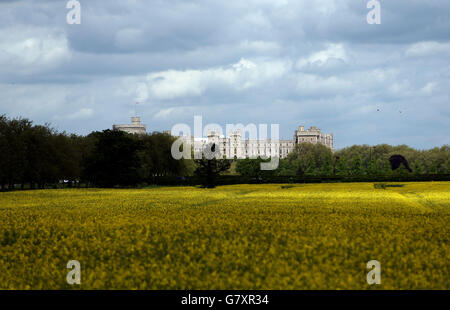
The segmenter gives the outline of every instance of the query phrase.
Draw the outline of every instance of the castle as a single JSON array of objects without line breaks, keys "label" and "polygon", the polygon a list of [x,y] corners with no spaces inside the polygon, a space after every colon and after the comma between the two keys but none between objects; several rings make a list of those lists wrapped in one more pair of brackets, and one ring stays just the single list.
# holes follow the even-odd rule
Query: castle
[{"label": "castle", "polygon": [[[227,137],[220,135],[217,131],[209,130],[207,138],[196,138],[192,136],[181,136],[180,138],[194,146],[194,153],[201,152],[205,144],[210,143],[214,143],[218,146],[221,153],[227,158],[242,158],[273,157],[286,158],[290,152],[294,150],[296,145],[300,143],[304,143],[322,144],[333,150],[334,146],[334,141],[333,134],[322,133],[320,128],[313,126],[306,130],[303,126],[299,126],[294,135],[293,140],[273,140],[267,139],[261,140],[249,139],[245,139],[242,134],[241,130],[236,130],[229,133]],[[132,117],[132,123],[127,125],[113,125],[113,130],[119,130],[134,134],[146,134],[146,126],[142,124],[139,117]]]},{"label": "castle", "polygon": [[131,124],[113,125],[113,130],[118,130],[126,132],[132,134],[145,134],[146,132],[146,125],[142,124],[141,123],[140,117],[136,117],[136,116],[131,118]]}]

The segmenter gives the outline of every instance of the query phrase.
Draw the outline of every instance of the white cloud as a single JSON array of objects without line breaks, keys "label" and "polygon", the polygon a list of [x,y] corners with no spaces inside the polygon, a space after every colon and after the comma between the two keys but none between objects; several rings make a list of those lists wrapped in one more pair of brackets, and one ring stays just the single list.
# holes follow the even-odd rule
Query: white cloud
[{"label": "white cloud", "polygon": [[[288,138],[299,122],[335,131],[337,145],[383,141],[395,130],[399,142],[431,147],[435,137],[448,128],[448,102],[450,79],[448,28],[449,1],[387,1],[383,8],[386,23],[381,27],[371,27],[365,23],[366,6],[353,0],[255,0],[201,1],[194,3],[186,1],[136,1],[112,1],[106,5],[101,0],[91,0],[81,26],[70,26],[65,23],[64,9],[55,0],[42,0],[30,5],[25,1],[2,1],[0,12],[0,111],[14,117],[23,116],[42,123],[50,120],[64,130],[86,134],[93,130],[108,128],[115,122],[126,122],[133,113],[133,103],[139,100],[138,113],[146,120],[151,120],[149,131],[169,129],[174,122],[189,122],[194,114],[202,114],[210,122],[281,122]],[[367,133],[375,126],[386,129],[386,135],[380,131],[372,138]],[[419,141],[413,137],[425,129],[429,134]],[[382,111],[369,119],[365,117],[378,108]],[[388,108],[397,113],[387,115]],[[445,136],[440,143],[449,143]]]},{"label": "white cloud", "polygon": [[90,108],[83,108],[73,113],[68,115],[65,117],[64,118],[72,120],[81,120],[91,118],[94,114],[94,110]]},{"label": "white cloud", "polygon": [[429,95],[434,93],[433,92],[437,89],[437,86],[435,82],[429,82],[421,89],[421,93],[425,95]]},{"label": "white cloud", "polygon": [[313,3],[311,4],[316,11],[322,15],[328,16],[334,14],[338,9],[338,5],[335,1],[323,0],[317,0],[313,1],[310,1]]},{"label": "white cloud", "polygon": [[239,45],[239,47],[243,50],[260,53],[272,52],[276,52],[280,50],[281,49],[280,45],[276,42],[268,41],[255,41],[243,40]]},{"label": "white cloud", "polygon": [[67,40],[64,34],[46,29],[17,27],[19,28],[4,29],[0,30],[0,65],[3,71],[18,73],[34,73],[57,66],[70,58],[70,54]]},{"label": "white cloud", "polygon": [[176,109],[172,107],[172,108],[163,109],[156,113],[154,117],[156,119],[167,119],[175,110]]},{"label": "white cloud", "polygon": [[146,78],[149,91],[152,97],[162,100],[168,100],[180,97],[202,95],[207,89],[214,88],[219,89],[226,88],[230,88],[238,91],[258,86],[268,81],[278,79],[284,75],[289,71],[291,66],[289,62],[277,60],[265,61],[253,61],[242,58],[239,62],[225,67],[218,67],[201,70],[187,70],[183,71],[175,70],[171,70],[149,74]]},{"label": "white cloud", "polygon": [[148,89],[145,83],[138,83],[136,89],[136,101],[141,102],[146,102],[149,96],[148,91]]},{"label": "white cloud", "polygon": [[404,79],[402,80],[393,82],[387,89],[390,95],[391,95],[397,98],[405,97],[414,95],[415,92],[409,80]]},{"label": "white cloud", "polygon": [[256,11],[253,11],[249,13],[248,12],[245,16],[244,15],[240,21],[240,23],[244,23],[251,26],[252,27],[264,28],[268,29],[271,28],[271,23],[267,16],[260,10]]},{"label": "white cloud", "polygon": [[124,49],[130,49],[135,48],[141,45],[145,42],[145,37],[142,31],[142,30],[134,28],[126,28],[118,31],[115,38],[115,42],[117,47]]},{"label": "white cloud", "polygon": [[407,48],[405,52],[407,56],[427,56],[436,54],[441,53],[447,54],[450,53],[450,43],[441,43],[433,41],[427,41],[423,42],[419,42],[411,45]]},{"label": "white cloud", "polygon": [[344,62],[344,63],[348,62],[348,57],[347,52],[343,45],[344,44],[327,44],[327,48],[318,52],[312,54],[306,58],[302,58],[298,60],[296,64],[296,68],[301,69],[307,66],[316,66],[320,67],[338,62]]},{"label": "white cloud", "polygon": [[300,94],[305,95],[309,95],[314,94],[324,96],[328,93],[341,94],[345,93],[352,89],[353,82],[345,79],[341,77],[333,76],[324,78],[317,75],[309,74],[305,74],[301,73],[296,76],[297,84],[297,90]]}]

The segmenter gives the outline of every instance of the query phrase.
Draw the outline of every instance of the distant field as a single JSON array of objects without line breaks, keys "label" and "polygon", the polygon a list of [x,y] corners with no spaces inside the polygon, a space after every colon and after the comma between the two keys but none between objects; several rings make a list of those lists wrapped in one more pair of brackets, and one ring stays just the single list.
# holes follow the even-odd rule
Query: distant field
[{"label": "distant field", "polygon": [[[102,190],[90,189],[50,190],[0,193],[0,289],[72,289],[66,282],[67,262],[73,259],[81,261],[82,277],[80,289],[450,289],[450,182],[431,182],[427,183],[404,183],[403,187],[376,186],[372,183],[269,185],[243,185],[219,187],[212,190],[189,187],[173,187],[138,190]],[[370,286],[366,283],[366,262],[377,259],[381,264],[382,285]]]}]

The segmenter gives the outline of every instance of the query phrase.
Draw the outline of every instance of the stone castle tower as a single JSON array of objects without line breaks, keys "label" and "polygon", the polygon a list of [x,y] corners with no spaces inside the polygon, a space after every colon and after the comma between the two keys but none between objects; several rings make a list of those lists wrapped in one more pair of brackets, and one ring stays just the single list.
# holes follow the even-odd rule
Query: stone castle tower
[{"label": "stone castle tower", "polygon": [[146,125],[141,123],[141,118],[136,116],[132,117],[131,118],[131,124],[127,124],[113,125],[113,130],[118,130],[126,132],[132,134],[145,134],[146,132]]}]

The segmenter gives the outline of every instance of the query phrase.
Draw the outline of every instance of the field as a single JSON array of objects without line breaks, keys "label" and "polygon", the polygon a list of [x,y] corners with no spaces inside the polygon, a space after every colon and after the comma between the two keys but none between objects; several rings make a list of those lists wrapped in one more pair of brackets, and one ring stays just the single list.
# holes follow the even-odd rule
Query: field
[{"label": "field", "polygon": [[[222,186],[212,190],[191,187],[166,187],[135,190],[109,190],[89,189],[47,190],[0,193],[0,289],[450,289],[450,182],[432,182],[428,183],[404,183],[402,187],[376,186],[372,183],[257,185]],[[366,262],[377,259],[381,264],[381,284],[371,286],[366,283]],[[66,284],[67,262],[74,259],[81,262],[81,286]]]}]

